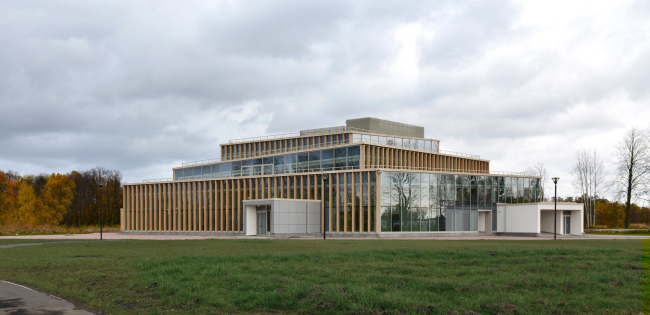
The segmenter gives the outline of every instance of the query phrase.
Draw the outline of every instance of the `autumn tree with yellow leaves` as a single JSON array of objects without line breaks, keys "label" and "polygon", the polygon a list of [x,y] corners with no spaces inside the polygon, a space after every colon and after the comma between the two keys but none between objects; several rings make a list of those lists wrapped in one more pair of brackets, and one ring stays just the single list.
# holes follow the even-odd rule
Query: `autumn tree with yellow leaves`
[{"label": "autumn tree with yellow leaves", "polygon": [[[86,171],[78,172],[74,171],[68,174],[46,174],[23,176],[11,171],[7,172],[0,171],[0,225],[15,223],[33,225],[40,225],[44,224],[55,225],[61,224],[92,225],[99,223],[98,203],[102,203],[104,211],[102,215],[105,223],[119,222],[119,210],[122,204],[122,190],[121,175],[119,171],[109,170],[99,167]],[[99,188],[96,181],[100,178],[107,178],[107,184],[104,188],[102,201],[99,198]]]}]

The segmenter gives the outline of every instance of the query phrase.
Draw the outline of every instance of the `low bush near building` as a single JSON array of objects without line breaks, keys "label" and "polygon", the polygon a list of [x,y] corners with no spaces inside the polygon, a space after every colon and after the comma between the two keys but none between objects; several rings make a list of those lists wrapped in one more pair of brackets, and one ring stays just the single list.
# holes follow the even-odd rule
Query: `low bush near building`
[{"label": "low bush near building", "polygon": [[[8,223],[10,224],[0,225],[0,236],[17,235],[36,235],[59,234],[76,234],[99,233],[101,227],[97,226],[82,226],[78,227],[74,226],[69,227],[56,225],[50,225],[46,224],[42,225],[35,225],[19,223]],[[120,226],[103,226],[103,232],[107,233],[120,231]]]}]

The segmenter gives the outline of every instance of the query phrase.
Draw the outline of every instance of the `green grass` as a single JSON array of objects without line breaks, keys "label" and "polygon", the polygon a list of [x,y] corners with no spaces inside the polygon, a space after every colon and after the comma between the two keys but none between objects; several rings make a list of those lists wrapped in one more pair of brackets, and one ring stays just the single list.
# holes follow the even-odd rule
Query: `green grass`
[{"label": "green grass", "polygon": [[650,240],[643,240],[643,314],[650,314]]},{"label": "green grass", "polygon": [[[472,311],[484,314],[639,314],[649,284],[642,277],[641,240],[489,241],[377,240],[201,240],[197,241],[133,241],[53,244],[0,249],[0,278],[18,282],[79,302],[106,313],[157,314],[165,312],[199,314],[221,313],[358,314],[443,314]],[[644,240],[644,255],[648,251]]]},{"label": "green grass", "polygon": [[0,245],[22,244],[31,243],[38,243],[55,242],[59,242],[63,240],[51,240],[53,239],[47,240],[43,240],[23,239],[4,239],[0,238]]}]

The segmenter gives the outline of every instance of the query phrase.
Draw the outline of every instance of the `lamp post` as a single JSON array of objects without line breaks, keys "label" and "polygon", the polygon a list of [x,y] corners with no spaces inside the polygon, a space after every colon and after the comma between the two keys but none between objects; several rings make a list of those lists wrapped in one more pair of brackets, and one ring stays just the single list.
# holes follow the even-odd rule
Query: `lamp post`
[{"label": "lamp post", "polygon": [[103,240],[102,225],[103,225],[102,216],[102,188],[105,183],[105,180],[101,178],[97,181],[97,182],[99,186],[100,196],[99,201],[100,219],[99,217],[100,229],[100,240]]},{"label": "lamp post", "polygon": [[555,200],[554,215],[555,215],[554,222],[554,240],[558,239],[557,238],[557,182],[559,181],[559,177],[553,177],[552,179],[555,185],[555,195],[554,202]]}]

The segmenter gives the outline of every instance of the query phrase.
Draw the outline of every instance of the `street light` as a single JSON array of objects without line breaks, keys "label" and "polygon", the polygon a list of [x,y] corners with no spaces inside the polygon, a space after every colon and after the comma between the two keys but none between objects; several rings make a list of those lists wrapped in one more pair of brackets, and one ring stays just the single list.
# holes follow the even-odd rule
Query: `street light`
[{"label": "street light", "polygon": [[97,182],[99,186],[100,194],[99,202],[100,218],[100,240],[103,240],[102,225],[103,225],[102,216],[102,206],[101,208],[102,202],[102,188],[105,183],[106,183],[105,179],[101,178],[97,181]]},{"label": "street light", "polygon": [[557,238],[557,182],[559,181],[559,177],[553,177],[552,179],[555,185],[555,199],[554,197],[555,203],[555,209],[554,230],[554,240],[558,239]]}]

